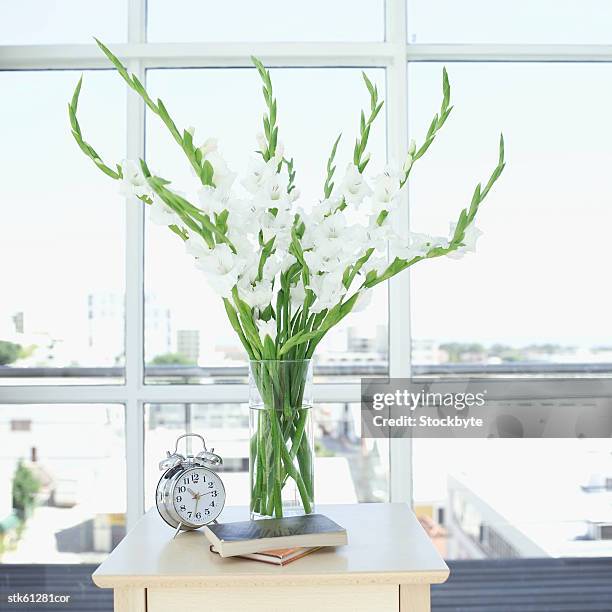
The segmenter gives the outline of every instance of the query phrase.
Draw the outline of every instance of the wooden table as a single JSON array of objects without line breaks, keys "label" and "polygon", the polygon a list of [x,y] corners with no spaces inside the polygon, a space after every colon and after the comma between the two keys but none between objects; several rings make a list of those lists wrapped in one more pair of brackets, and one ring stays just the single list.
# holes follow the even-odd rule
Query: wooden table
[{"label": "wooden table", "polygon": [[[425,612],[430,610],[430,585],[444,582],[450,572],[407,504],[353,504],[344,505],[317,506],[317,512],[324,513],[347,529],[349,544],[343,547],[323,549],[283,567],[242,559],[222,558],[208,550],[208,543],[202,531],[186,532],[172,539],[173,532],[161,519],[155,509],[151,509],[93,574],[93,582],[100,587],[114,589],[115,612],[200,612],[204,610],[219,612],[359,612],[398,612]],[[222,521],[243,520],[248,517],[246,508],[226,508],[220,517]]]}]

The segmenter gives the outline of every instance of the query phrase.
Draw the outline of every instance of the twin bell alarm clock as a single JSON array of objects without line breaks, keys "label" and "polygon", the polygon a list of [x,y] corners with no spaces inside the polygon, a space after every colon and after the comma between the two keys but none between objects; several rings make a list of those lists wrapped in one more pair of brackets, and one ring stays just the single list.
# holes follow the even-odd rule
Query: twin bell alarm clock
[{"label": "twin bell alarm clock", "polygon": [[[197,529],[216,520],[224,508],[226,496],[224,485],[214,468],[222,464],[222,458],[211,450],[207,450],[204,438],[200,435],[191,433],[178,436],[173,453],[167,452],[167,457],[159,463],[159,468],[164,471],[158,483],[156,493],[156,505],[161,518],[176,531]],[[178,453],[179,440],[190,437],[200,438],[204,449],[194,456],[188,454],[184,456]]]}]

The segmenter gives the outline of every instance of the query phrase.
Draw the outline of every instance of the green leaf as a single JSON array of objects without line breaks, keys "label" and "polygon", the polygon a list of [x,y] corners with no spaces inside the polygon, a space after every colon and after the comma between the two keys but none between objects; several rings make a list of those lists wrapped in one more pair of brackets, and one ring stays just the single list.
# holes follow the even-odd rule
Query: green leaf
[{"label": "green leaf", "polygon": [[229,320],[232,327],[239,337],[248,354],[251,359],[255,359],[256,355],[246,337],[240,324],[236,311],[227,298],[223,298],[224,307]]},{"label": "green leaf", "polygon": [[202,165],[200,176],[202,184],[211,186],[213,184],[214,170],[212,164],[206,159]]},{"label": "green leaf", "polygon": [[364,71],[362,71],[362,77],[371,96],[371,97],[375,97],[376,93],[374,88],[370,80]]},{"label": "green leaf", "polygon": [[276,360],[276,348],[274,343],[268,334],[266,335],[264,340],[263,351],[263,358],[267,360]]}]

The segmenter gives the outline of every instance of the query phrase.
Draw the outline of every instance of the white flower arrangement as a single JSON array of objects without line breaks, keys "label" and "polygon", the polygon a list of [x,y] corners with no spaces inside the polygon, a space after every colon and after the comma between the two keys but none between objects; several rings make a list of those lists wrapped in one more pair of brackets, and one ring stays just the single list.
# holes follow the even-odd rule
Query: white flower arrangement
[{"label": "white flower arrangement", "polygon": [[269,71],[254,57],[253,62],[262,80],[266,111],[263,118],[264,132],[257,136],[258,156],[247,175],[239,181],[219,152],[217,140],[210,138],[197,146],[193,127],[180,132],[161,100],[153,101],[143,86],[100,41],[96,42],[128,85],[141,96],[149,109],[163,121],[189,162],[199,183],[197,204],[170,187],[171,182],[151,172],[145,161],[125,160],[111,169],[83,138],[76,114],[82,79],[78,84],[68,108],[73,135],[79,146],[101,171],[121,184],[121,192],[147,204],[152,222],[169,227],[185,244],[186,250],[223,301],[229,319],[251,360],[309,359],[326,333],[352,311],[365,306],[372,288],[420,261],[447,255],[456,258],[473,251],[480,232],[474,224],[479,207],[504,169],[504,142],[500,139],[498,164],[485,186],[477,185],[470,204],[451,225],[448,238],[416,233],[401,238],[391,227],[390,215],[398,206],[415,162],[424,155],[451,112],[448,74],[443,70],[443,101],[420,147],[412,141],[401,169],[390,165],[378,176],[367,177],[365,172],[370,159],[367,148],[370,131],[383,105],[377,90],[364,73],[363,78],[370,94],[370,110],[361,113],[359,134],[354,146],[352,161],[346,165],[343,176],[336,182],[336,155],[341,136],[336,139],[327,162],[322,199],[309,208],[300,207],[293,160],[287,157],[278,136],[277,107]]}]

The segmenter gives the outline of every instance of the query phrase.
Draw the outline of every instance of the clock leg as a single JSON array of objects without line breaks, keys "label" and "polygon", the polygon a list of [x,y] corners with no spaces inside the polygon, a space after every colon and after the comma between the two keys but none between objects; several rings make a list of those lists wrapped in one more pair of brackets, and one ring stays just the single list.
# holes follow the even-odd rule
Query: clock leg
[{"label": "clock leg", "polygon": [[182,522],[181,524],[180,522],[176,529],[173,536],[173,539],[177,536],[182,526]]}]

